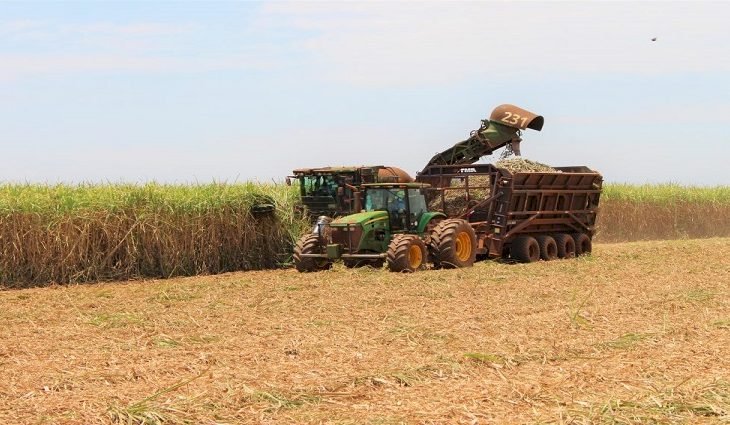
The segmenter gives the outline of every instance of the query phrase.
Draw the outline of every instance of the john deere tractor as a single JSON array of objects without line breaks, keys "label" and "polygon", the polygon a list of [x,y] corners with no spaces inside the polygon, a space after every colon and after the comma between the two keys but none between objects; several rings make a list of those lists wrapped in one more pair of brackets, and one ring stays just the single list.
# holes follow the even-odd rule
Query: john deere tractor
[{"label": "john deere tractor", "polygon": [[429,261],[437,268],[469,267],[474,263],[476,254],[476,238],[474,230],[465,219],[447,219],[444,213],[428,211],[423,191],[429,185],[417,183],[379,183],[363,185],[364,195],[364,211],[318,224],[315,232],[302,236],[294,249],[294,263],[299,272],[311,272],[329,269],[334,261],[341,259],[347,267],[371,266],[380,268],[386,261],[390,272],[413,272],[424,268]]}]

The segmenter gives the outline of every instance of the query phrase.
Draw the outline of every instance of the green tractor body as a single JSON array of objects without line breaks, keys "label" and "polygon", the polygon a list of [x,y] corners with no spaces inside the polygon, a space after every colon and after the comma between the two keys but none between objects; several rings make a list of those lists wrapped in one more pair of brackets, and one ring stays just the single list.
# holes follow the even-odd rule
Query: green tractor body
[{"label": "green tractor body", "polygon": [[[395,184],[364,184],[364,211],[316,225],[315,232],[303,236],[295,246],[294,260],[297,270],[304,272],[328,269],[334,260],[343,260],[347,268],[368,265],[378,267],[387,261],[390,271],[414,271],[423,268],[429,259],[444,267],[470,265],[474,262],[475,236],[473,230],[465,220],[446,220],[444,213],[428,211],[422,190],[428,185],[415,183]],[[450,247],[441,246],[440,239],[448,238],[446,245],[452,243]],[[460,226],[452,226],[457,221]]]}]

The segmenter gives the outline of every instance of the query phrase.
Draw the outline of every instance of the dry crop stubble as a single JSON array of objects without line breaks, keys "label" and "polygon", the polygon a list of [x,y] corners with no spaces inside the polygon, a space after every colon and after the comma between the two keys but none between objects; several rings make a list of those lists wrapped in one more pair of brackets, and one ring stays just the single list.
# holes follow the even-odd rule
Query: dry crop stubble
[{"label": "dry crop stubble", "polygon": [[303,275],[290,270],[235,273],[213,276],[87,286],[64,286],[0,292],[2,329],[0,333],[0,423],[140,423],[143,418],[171,423],[543,423],[716,423],[730,419],[730,361],[728,357],[730,309],[730,239],[596,245],[594,257],[513,266],[488,261],[469,269],[430,271],[399,276],[382,270],[337,268],[327,272]]}]

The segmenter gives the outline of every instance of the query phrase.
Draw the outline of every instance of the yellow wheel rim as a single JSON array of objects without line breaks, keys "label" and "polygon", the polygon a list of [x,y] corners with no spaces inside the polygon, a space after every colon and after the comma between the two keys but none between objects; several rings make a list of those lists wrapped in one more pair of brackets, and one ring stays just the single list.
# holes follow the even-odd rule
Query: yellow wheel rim
[{"label": "yellow wheel rim", "polygon": [[422,263],[423,259],[423,254],[421,249],[418,245],[414,244],[409,247],[409,264],[411,268],[416,269],[420,267]]},{"label": "yellow wheel rim", "polygon": [[463,262],[468,261],[471,256],[472,250],[472,244],[470,236],[467,232],[462,232],[458,234],[455,243],[456,247],[456,256],[459,260]]}]

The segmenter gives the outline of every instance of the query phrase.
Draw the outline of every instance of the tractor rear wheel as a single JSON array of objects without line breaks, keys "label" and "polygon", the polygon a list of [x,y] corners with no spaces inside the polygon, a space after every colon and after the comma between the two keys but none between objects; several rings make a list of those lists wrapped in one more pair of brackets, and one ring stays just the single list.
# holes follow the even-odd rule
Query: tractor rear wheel
[{"label": "tractor rear wheel", "polygon": [[574,239],[570,235],[562,233],[553,235],[557,245],[557,252],[559,258],[564,259],[574,258],[576,253],[575,250],[576,247]]},{"label": "tractor rear wheel", "polygon": [[427,260],[427,252],[425,244],[420,238],[414,235],[398,234],[393,237],[388,247],[387,254],[387,259],[388,269],[393,272],[414,272],[424,268]]},{"label": "tractor rear wheel", "polygon": [[471,267],[476,259],[476,252],[477,244],[475,232],[471,226],[467,221],[460,219],[448,219],[440,222],[435,228],[431,235],[431,246],[434,264],[438,268],[454,268]]},{"label": "tractor rear wheel", "polygon": [[536,239],[530,236],[519,236],[512,242],[510,250],[511,256],[519,262],[528,263],[538,261],[540,257],[540,248]]},{"label": "tractor rear wheel", "polygon": [[591,239],[587,234],[583,233],[577,233],[572,235],[575,242],[575,246],[576,256],[580,256],[590,254],[592,251],[592,243]]},{"label": "tractor rear wheel", "polygon": [[536,237],[540,250],[540,258],[545,261],[549,261],[554,260],[558,257],[558,248],[555,240],[552,236],[546,235],[538,235]]},{"label": "tractor rear wheel", "polygon": [[322,258],[302,257],[302,254],[317,254],[321,253],[321,248],[318,235],[314,234],[306,234],[300,238],[294,249],[293,258],[296,269],[300,272],[312,272],[329,269],[332,265],[332,262],[326,258]]}]

